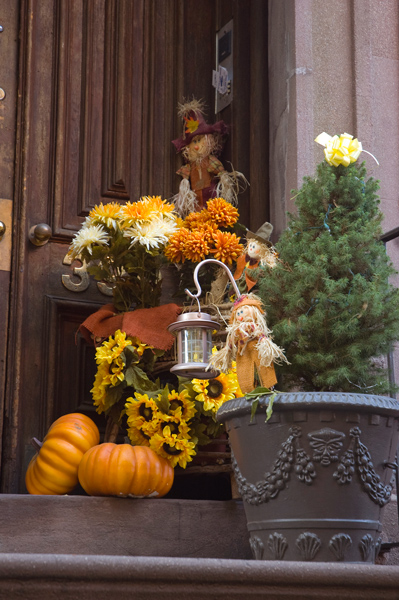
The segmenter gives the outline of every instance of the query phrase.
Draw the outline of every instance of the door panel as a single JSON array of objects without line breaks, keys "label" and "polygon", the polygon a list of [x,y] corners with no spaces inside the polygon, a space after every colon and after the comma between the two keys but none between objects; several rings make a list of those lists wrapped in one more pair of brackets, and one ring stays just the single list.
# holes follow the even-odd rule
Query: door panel
[{"label": "door panel", "polygon": [[[97,418],[91,401],[90,390],[95,374],[94,351],[76,333],[79,325],[88,315],[109,300],[94,281],[82,278],[79,261],[69,265],[65,258],[71,239],[92,207],[100,202],[137,200],[143,195],[160,195],[167,199],[177,192],[180,180],[175,174],[181,163],[170,142],[180,134],[182,124],[177,120],[176,107],[178,102],[193,95],[204,99],[209,108],[207,118],[213,120],[212,70],[214,66],[215,34],[220,19],[228,20],[236,14],[237,37],[244,49],[245,36],[239,26],[259,17],[258,10],[251,9],[262,0],[222,0],[201,0],[199,12],[196,0],[20,0],[20,54],[18,83],[19,97],[15,151],[14,239],[13,244],[7,376],[4,415],[1,490],[10,493],[23,491],[26,466],[34,451],[29,442],[33,436],[42,437],[53,420],[62,414],[78,410]],[[231,108],[220,116],[233,126],[223,159],[235,161],[234,167],[245,172],[235,159],[247,163],[254,150],[245,125],[249,119],[246,105],[238,116]],[[42,247],[33,246],[28,239],[29,228],[39,223],[48,223],[52,229],[52,238]],[[250,54],[243,50],[235,77],[247,91]],[[249,224],[251,202],[248,193],[241,199],[245,224]],[[269,208],[263,198],[255,202],[265,216]],[[256,153],[262,178],[267,170]],[[262,98],[252,97],[250,106],[260,105]]]}]

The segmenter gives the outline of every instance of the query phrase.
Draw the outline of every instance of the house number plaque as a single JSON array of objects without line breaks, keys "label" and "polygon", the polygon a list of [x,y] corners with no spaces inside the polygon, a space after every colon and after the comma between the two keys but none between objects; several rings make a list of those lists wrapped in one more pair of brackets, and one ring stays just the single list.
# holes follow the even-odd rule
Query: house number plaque
[{"label": "house number plaque", "polygon": [[[74,267],[72,271],[73,276],[79,280],[75,282],[70,274],[62,274],[62,283],[67,290],[74,292],[83,292],[88,289],[90,282],[90,277],[87,271],[87,263],[78,256],[73,260],[67,253],[62,262],[65,265],[71,266],[74,260],[78,260],[82,263],[80,267]],[[97,282],[97,288],[103,295],[112,296],[113,292],[111,287],[102,282]]]}]

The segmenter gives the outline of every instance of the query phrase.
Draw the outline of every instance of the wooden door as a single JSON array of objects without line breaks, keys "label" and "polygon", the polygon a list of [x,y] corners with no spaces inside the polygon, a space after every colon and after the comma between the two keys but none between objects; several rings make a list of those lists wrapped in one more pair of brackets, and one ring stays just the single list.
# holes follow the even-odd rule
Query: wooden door
[{"label": "wooden door", "polygon": [[[246,1],[216,3],[212,0],[92,0],[20,0],[20,53],[18,83],[17,141],[15,147],[14,225],[9,328],[7,382],[4,405],[3,444],[1,490],[10,493],[24,490],[24,474],[33,450],[29,439],[43,436],[53,420],[62,414],[78,410],[96,418],[90,393],[95,371],[94,352],[76,333],[79,324],[92,312],[109,300],[100,288],[81,271],[79,262],[68,264],[65,259],[70,241],[91,208],[100,202],[137,200],[143,195],[160,195],[166,199],[178,190],[179,180],[175,174],[180,162],[170,143],[182,130],[176,116],[177,101],[192,95],[203,98],[212,107],[211,75],[214,62],[215,33],[220,19],[238,7],[245,12]],[[29,239],[36,225],[44,223],[52,229],[48,243],[36,247]],[[241,147],[235,156],[245,155],[244,140],[249,135],[238,126],[236,138],[226,152],[234,156],[234,147]]]}]

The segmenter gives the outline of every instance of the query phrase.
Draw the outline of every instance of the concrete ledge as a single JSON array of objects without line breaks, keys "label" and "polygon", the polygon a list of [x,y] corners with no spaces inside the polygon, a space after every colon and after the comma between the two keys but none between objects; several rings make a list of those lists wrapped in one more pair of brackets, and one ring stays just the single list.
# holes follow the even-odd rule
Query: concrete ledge
[{"label": "concrete ledge", "polygon": [[398,598],[399,580],[399,567],[373,566],[350,564],[280,562],[264,562],[237,560],[148,557],[46,555],[16,554],[0,554],[0,597],[9,600],[60,600],[92,600],[114,599],[121,600],[188,600],[219,600],[223,598],[235,599],[292,600],[324,599],[329,600],[391,600]]},{"label": "concrete ledge", "polygon": [[143,499],[77,496],[50,496],[8,495],[0,495],[0,552],[7,553],[103,555],[188,557],[201,558],[252,559],[243,505],[241,501],[206,501],[162,499]]}]

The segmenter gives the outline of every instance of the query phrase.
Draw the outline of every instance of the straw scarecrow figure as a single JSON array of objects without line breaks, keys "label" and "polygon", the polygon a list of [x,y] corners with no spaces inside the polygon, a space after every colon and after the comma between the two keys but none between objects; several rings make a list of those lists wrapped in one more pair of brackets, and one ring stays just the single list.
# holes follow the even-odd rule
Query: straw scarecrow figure
[{"label": "straw scarecrow figure", "polygon": [[272,341],[271,331],[267,326],[260,298],[253,294],[247,294],[240,297],[234,304],[227,331],[226,345],[212,356],[210,366],[226,373],[232,367],[232,361],[236,359],[237,376],[240,387],[244,394],[252,391],[255,387],[255,367],[262,387],[270,388],[276,384],[277,380],[274,367],[274,363],[288,362],[282,349]]},{"label": "straw scarecrow figure", "polygon": [[205,122],[203,111],[204,107],[203,101],[193,100],[178,105],[178,115],[183,121],[183,132],[180,138],[172,140],[177,152],[181,152],[185,163],[177,172],[182,178],[179,188],[179,192],[172,198],[177,211],[183,219],[189,212],[199,211],[206,207],[207,200],[214,197],[221,197],[235,205],[237,201],[237,195],[240,190],[240,184],[246,184],[247,182],[244,176],[237,171],[227,172],[222,163],[217,157],[223,148],[224,141],[228,133],[228,126],[221,120],[213,124]]},{"label": "straw scarecrow figure", "polygon": [[248,292],[256,285],[257,281],[254,275],[254,271],[260,266],[265,266],[274,267],[277,261],[277,254],[272,244],[269,239],[274,226],[266,222],[254,233],[248,229],[246,235],[247,242],[242,255],[238,257],[234,279],[237,280],[240,290]]}]

